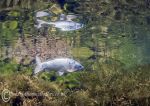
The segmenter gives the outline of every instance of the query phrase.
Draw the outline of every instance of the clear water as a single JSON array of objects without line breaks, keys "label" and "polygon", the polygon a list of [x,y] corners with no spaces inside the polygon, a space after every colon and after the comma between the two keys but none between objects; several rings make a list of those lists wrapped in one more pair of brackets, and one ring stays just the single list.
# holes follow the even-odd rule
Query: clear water
[{"label": "clear water", "polygon": [[[114,106],[126,103],[130,105],[135,105],[141,104],[144,106],[148,106],[150,103],[150,95],[149,91],[150,81],[149,77],[150,57],[150,4],[149,0],[142,1],[142,0],[137,1],[133,0],[117,0],[113,1],[105,0],[39,0],[1,0],[0,3],[0,85],[0,92],[5,88],[15,91],[25,92],[28,91],[35,92],[42,91],[47,92],[52,91],[61,92],[71,88],[73,90],[63,97],[52,97],[55,101],[51,101],[47,103],[58,103],[66,105],[86,105],[91,103],[91,106],[95,104],[98,106],[108,106],[112,105]],[[55,58],[64,57],[72,58],[80,62],[85,68],[83,72],[72,73],[62,76],[56,76],[54,72],[39,74],[38,79],[30,78],[30,76],[35,67],[35,58],[36,54],[39,54],[42,61]],[[78,16],[74,21],[79,23],[83,23],[84,27],[78,30],[70,31],[62,31],[51,25],[46,25],[39,29],[35,28],[34,25],[37,24],[35,14],[39,11],[45,11],[50,13],[50,16],[41,17],[40,19],[47,21],[58,21],[61,14],[74,14]],[[38,99],[41,103],[45,104],[48,102]],[[16,78],[21,83],[16,82]],[[0,98],[0,104],[2,103]]]}]

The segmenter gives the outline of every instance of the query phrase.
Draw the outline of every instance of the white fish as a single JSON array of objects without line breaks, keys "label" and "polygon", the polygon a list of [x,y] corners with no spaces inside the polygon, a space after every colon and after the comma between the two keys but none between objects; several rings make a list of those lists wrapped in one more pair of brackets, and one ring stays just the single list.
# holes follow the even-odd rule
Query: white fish
[{"label": "white fish", "polygon": [[46,12],[42,11],[38,11],[37,13],[36,11],[36,17],[39,18],[40,17],[49,16],[50,14]]},{"label": "white fish", "polygon": [[65,21],[61,20],[53,22],[48,22],[38,19],[37,18],[38,25],[35,25],[36,28],[41,28],[42,26],[42,25],[46,24],[44,25],[48,24],[46,25],[52,25],[57,28],[58,28],[63,31],[68,31],[77,30],[82,28],[85,26],[81,23],[78,23],[73,21],[63,20]]},{"label": "white fish", "polygon": [[37,65],[35,69],[32,74],[33,75],[38,74],[36,73],[43,72],[45,70],[50,71],[54,70],[57,71],[58,75],[61,76],[65,73],[73,72],[83,70],[84,68],[80,63],[72,59],[66,58],[57,58],[49,61],[43,62],[41,62],[39,57],[37,55],[36,57],[36,63]]}]

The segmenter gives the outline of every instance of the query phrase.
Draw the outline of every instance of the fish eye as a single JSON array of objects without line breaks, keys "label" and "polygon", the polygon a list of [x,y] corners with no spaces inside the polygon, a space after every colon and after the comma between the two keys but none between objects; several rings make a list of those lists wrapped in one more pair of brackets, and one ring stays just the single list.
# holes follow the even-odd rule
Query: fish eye
[{"label": "fish eye", "polygon": [[78,67],[81,68],[80,64]]},{"label": "fish eye", "polygon": [[84,68],[84,67],[80,65],[80,68]]}]

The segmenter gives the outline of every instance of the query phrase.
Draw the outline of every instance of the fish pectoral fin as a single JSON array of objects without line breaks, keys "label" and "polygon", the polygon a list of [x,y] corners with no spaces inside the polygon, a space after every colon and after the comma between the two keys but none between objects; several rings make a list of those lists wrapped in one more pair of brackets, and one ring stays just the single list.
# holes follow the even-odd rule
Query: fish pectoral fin
[{"label": "fish pectoral fin", "polygon": [[67,30],[64,28],[60,28],[60,30],[65,31]]},{"label": "fish pectoral fin", "polygon": [[67,72],[74,72],[74,70],[70,69],[68,69]]},{"label": "fish pectoral fin", "polygon": [[58,71],[58,75],[61,76],[64,74],[64,71]]}]

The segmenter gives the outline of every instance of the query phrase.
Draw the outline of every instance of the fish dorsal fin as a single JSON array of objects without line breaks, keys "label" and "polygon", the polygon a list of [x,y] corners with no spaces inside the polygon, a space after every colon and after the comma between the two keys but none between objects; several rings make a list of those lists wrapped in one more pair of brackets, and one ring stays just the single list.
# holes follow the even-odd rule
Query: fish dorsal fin
[{"label": "fish dorsal fin", "polygon": [[50,59],[46,59],[45,62],[51,61],[55,59],[53,58],[48,58]]},{"label": "fish dorsal fin", "polygon": [[38,56],[40,55],[36,55],[35,61],[36,59],[36,64],[39,65],[41,64],[41,61],[39,57]]}]

